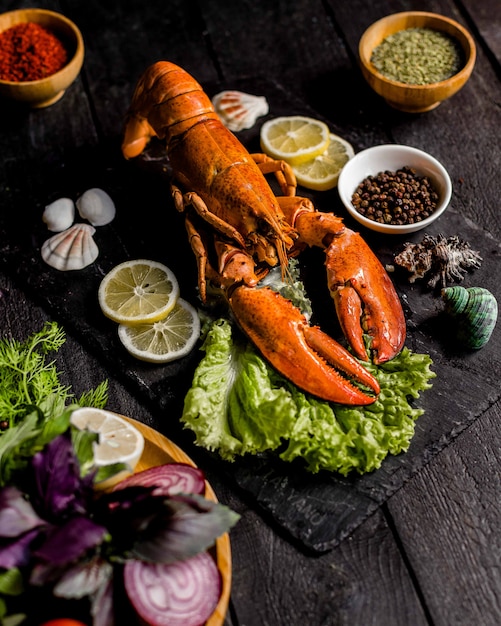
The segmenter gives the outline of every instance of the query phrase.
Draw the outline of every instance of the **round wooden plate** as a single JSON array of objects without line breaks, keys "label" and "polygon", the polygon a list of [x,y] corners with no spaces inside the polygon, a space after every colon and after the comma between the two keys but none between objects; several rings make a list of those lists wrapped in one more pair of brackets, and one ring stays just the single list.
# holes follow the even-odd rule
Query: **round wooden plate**
[{"label": "round wooden plate", "polygon": [[[142,433],[145,441],[143,453],[136,467],[136,472],[171,462],[185,463],[196,466],[189,456],[180,448],[167,438],[152,428],[132,418],[121,415]],[[206,623],[206,626],[222,626],[228,608],[231,586],[231,553],[229,536],[227,532],[216,540],[215,551],[215,559],[222,578],[222,590],[219,602],[214,612]],[[206,480],[206,498],[217,502],[217,498],[210,484]]]}]

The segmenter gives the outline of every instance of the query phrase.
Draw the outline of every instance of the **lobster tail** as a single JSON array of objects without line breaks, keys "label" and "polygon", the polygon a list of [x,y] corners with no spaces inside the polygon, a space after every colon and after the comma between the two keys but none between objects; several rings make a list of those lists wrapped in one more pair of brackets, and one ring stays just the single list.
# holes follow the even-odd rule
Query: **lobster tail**
[{"label": "lobster tail", "polygon": [[135,89],[127,117],[122,152],[126,158],[132,158],[139,155],[145,148],[151,137],[156,136],[169,142],[171,138],[180,135],[193,126],[194,120],[198,117],[200,121],[211,118],[218,119],[211,101],[197,81],[183,69],[172,63],[165,61],[159,61],[148,68],[141,77]]}]

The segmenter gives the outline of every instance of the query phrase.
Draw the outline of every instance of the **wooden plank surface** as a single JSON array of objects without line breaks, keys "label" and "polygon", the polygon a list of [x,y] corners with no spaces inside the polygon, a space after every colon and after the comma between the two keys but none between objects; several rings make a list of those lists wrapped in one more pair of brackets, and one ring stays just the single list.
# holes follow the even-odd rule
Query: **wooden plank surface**
[{"label": "wooden plank surface", "polygon": [[[387,459],[379,471],[363,476],[344,477],[322,473],[314,477],[296,464],[292,468],[270,456],[238,460],[232,465],[220,463],[221,471],[228,472],[285,531],[306,548],[322,552],[336,545],[403,484],[416,471],[474,419],[480,415],[499,394],[481,374],[488,362],[497,372],[499,347],[494,339],[477,355],[454,352],[437,342],[443,331],[439,317],[441,299],[417,287],[410,287],[405,276],[394,278],[406,309],[408,328],[407,345],[415,351],[433,354],[436,377],[433,393],[426,393],[416,404],[426,410],[418,422],[416,435],[408,454]],[[189,387],[198,356],[196,351],[188,358],[161,368],[139,363],[120,348],[114,324],[100,314],[96,295],[99,283],[105,272],[126,258],[148,255],[166,262],[175,272],[186,295],[195,303],[195,263],[188,245],[180,246],[178,233],[183,231],[182,222],[167,198],[168,186],[153,185],[149,188],[151,212],[141,209],[141,222],[130,218],[141,204],[145,180],[134,164],[118,163],[105,152],[87,171],[101,177],[103,172],[109,178],[103,186],[117,202],[119,215],[109,227],[98,228],[94,238],[102,251],[97,263],[78,273],[56,271],[42,263],[38,250],[48,235],[39,217],[30,226],[31,241],[4,250],[3,259],[30,292],[36,297],[109,367],[119,366],[123,379],[132,385],[131,389],[151,405],[175,415],[181,415],[184,396]],[[444,233],[448,236],[458,232],[484,255],[483,267],[471,278],[498,294],[498,285],[492,271],[496,246],[487,254],[490,243],[483,231],[465,223],[462,217],[451,209],[439,222],[427,230],[431,234]],[[267,82],[251,80],[226,85],[266,94],[273,116],[305,112],[288,92]],[[321,301],[314,296],[325,291],[322,260],[318,258],[317,280],[311,281],[309,294],[315,303]],[[189,439],[174,420],[167,428],[160,422],[158,426],[171,437]],[[81,171],[87,162],[76,157],[72,182],[83,191]],[[383,260],[385,237],[367,236],[373,248]],[[13,232],[26,232],[23,219],[4,232],[10,241],[14,240]],[[461,382],[466,367],[476,384],[464,390]],[[242,139],[250,145],[258,145],[257,128]],[[52,185],[61,169],[57,168],[46,179]],[[162,221],[157,216],[158,206],[167,206]],[[334,316],[332,304],[327,303],[329,314],[324,314],[326,320]],[[449,386],[457,389],[454,398],[446,397]],[[318,193],[314,198],[321,208],[323,198]],[[211,94],[221,89],[220,85],[207,90]],[[161,224],[172,224],[163,231]],[[417,242],[420,233],[410,238]],[[77,197],[74,188],[69,197]]]},{"label": "wooden plank surface", "polygon": [[[499,142],[501,88],[499,82],[499,2],[392,2],[306,2],[193,2],[145,3],[134,0],[91,2],[43,0],[36,5],[63,11],[81,26],[88,49],[84,71],[57,107],[28,116],[17,109],[0,104],[2,213],[15,208],[34,225],[47,198],[67,190],[74,194],[94,184],[116,191],[119,203],[130,192],[140,212],[161,195],[163,180],[143,172],[141,191],[122,190],[124,167],[118,151],[123,113],[138,75],[153,59],[166,58],[182,64],[204,81],[235,81],[243,76],[263,76],[280,84],[328,119],[334,131],[349,139],[357,150],[390,140],[423,148],[447,164],[454,183],[453,207],[492,237],[490,268],[496,263],[501,225],[498,214],[500,157]],[[232,537],[234,577],[228,624],[391,624],[498,624],[501,613],[499,594],[499,439],[497,425],[499,415],[498,349],[451,363],[464,369],[465,389],[449,405],[475,403],[470,426],[420,471],[343,542],[328,553],[314,557],[297,548],[264,513],[209,462],[206,469],[218,496],[244,514]],[[364,84],[356,66],[356,46],[365,26],[388,13],[411,8],[437,11],[451,16],[470,27],[478,43],[477,66],[468,87],[434,112],[413,118],[389,110]],[[2,328],[18,336],[51,314],[26,297],[12,276],[1,276],[0,320]],[[73,336],[64,350],[62,366],[73,386],[90,386],[110,373],[96,354],[90,354]],[[138,400],[123,384],[123,374],[111,372],[113,409],[128,414],[134,413],[151,426],[166,418],[161,410]],[[140,228],[117,238],[116,246],[132,254],[144,246],[147,234]],[[443,382],[444,410],[457,390]],[[5,0],[2,11],[30,4]],[[14,238],[25,247],[29,233],[16,231]],[[490,392],[480,397],[477,392],[488,382]],[[102,268],[113,259],[104,252]],[[340,205],[334,194],[329,199],[337,209]],[[14,242],[0,241],[3,251]],[[161,220],[167,232],[170,227],[166,217]],[[410,317],[410,325],[425,321]]]}]

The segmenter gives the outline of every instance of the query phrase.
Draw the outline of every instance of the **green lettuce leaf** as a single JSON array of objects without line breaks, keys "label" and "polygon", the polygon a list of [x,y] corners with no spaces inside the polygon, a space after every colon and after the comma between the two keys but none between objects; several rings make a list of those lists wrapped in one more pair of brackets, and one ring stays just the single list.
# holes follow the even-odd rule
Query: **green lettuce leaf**
[{"label": "green lettuce leaf", "polygon": [[398,454],[407,450],[414,434],[415,422],[424,410],[412,407],[410,399],[419,397],[421,392],[431,387],[430,381],[436,374],[430,369],[432,362],[428,355],[413,353],[406,348],[391,361],[380,366],[369,364],[368,368],[377,378],[381,387],[380,396],[375,403],[366,407],[349,407],[325,402],[304,393],[281,376],[258,355],[252,346],[235,331],[228,320],[222,318],[209,324],[202,347],[205,354],[196,370],[191,388],[185,398],[182,423],[194,432],[197,444],[219,453],[224,460],[234,460],[236,456],[275,450],[284,461],[302,458],[307,469],[314,473],[323,470],[335,471],[345,475],[354,470],[362,474],[377,469],[388,454]]},{"label": "green lettuce leaf", "polygon": [[231,324],[224,318],[213,323],[205,338],[202,349],[206,352],[195,373],[192,386],[185,398],[182,420],[185,425],[190,427],[196,434],[198,443],[210,450],[217,450],[223,459],[232,460],[237,455],[276,449],[282,442],[282,437],[290,431],[294,423],[296,408],[290,394],[284,389],[274,387],[270,380],[270,368],[256,353],[246,340],[233,339]]}]

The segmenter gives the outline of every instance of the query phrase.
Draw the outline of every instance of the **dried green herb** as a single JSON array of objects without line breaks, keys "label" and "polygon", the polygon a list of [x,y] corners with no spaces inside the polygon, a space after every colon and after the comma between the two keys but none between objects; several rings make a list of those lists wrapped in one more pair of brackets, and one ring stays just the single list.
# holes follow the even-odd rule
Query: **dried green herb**
[{"label": "dried green herb", "polygon": [[386,77],[396,81],[414,85],[425,85],[443,81],[458,73],[464,64],[462,50],[457,40],[442,32],[427,28],[416,27],[402,30],[386,37],[372,52],[371,61],[375,68]]}]

